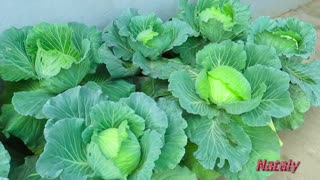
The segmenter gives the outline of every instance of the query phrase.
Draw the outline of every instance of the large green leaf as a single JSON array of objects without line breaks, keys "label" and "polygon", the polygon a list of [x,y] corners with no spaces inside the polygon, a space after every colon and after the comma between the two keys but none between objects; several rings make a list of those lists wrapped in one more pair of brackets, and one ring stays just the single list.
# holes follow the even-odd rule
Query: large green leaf
[{"label": "large green leaf", "polygon": [[43,108],[43,112],[47,118],[56,120],[57,121],[61,119],[68,118],[84,118],[86,125],[90,124],[91,120],[89,114],[93,106],[105,100],[106,100],[106,96],[102,94],[102,92],[97,90],[93,90],[87,87],[82,87],[78,86],[68,90],[57,96],[50,99],[46,103]]},{"label": "large green leaf", "polygon": [[133,93],[135,90],[135,85],[128,82],[124,80],[108,80],[97,84],[101,87],[102,92],[107,96],[108,96],[110,100],[114,101],[118,101],[120,98],[129,97],[131,93]]},{"label": "large green leaf", "polygon": [[150,97],[143,93],[139,92],[136,92],[131,94],[128,98],[124,98],[119,101],[122,102],[126,104],[134,110],[134,112],[145,120],[146,129],[149,129],[154,130],[160,134],[163,139],[164,135],[168,126],[168,119],[164,111],[160,109],[155,101]]},{"label": "large green leaf", "polygon": [[160,180],[175,179],[192,180],[197,180],[196,174],[195,174],[188,169],[187,167],[182,167],[178,166],[173,169],[172,169],[165,171],[160,172],[153,174],[151,179],[154,180]]},{"label": "large green leaf", "polygon": [[271,172],[262,171],[264,172],[258,172],[256,171],[256,167],[258,160],[262,160],[266,159],[269,161],[275,161],[280,159],[280,146],[278,137],[275,131],[272,130],[269,126],[259,127],[254,127],[244,126],[243,128],[250,138],[252,143],[252,150],[250,153],[250,157],[248,162],[244,165],[242,169],[239,173],[238,175],[241,179],[245,180],[249,177],[252,179],[263,179],[267,176],[271,174],[273,173]]},{"label": "large green leaf", "polygon": [[195,86],[196,76],[197,78],[198,74],[192,71],[178,71],[171,74],[169,81],[170,83],[168,87],[170,91],[172,91],[173,96],[179,98],[179,102],[182,108],[183,108],[188,112],[194,114],[198,114],[202,116],[207,116],[212,117],[216,115],[216,111],[215,107],[199,97],[196,91]]},{"label": "large green leaf", "polygon": [[259,45],[251,44],[247,44],[245,47],[246,52],[247,56],[247,60],[246,67],[248,67],[253,66],[258,64],[271,67],[278,69],[282,68],[281,67],[281,62],[274,48],[269,46]]},{"label": "large green leaf", "polygon": [[280,156],[280,146],[278,137],[276,133],[270,126],[258,127],[253,127],[242,125],[245,131],[249,136],[252,142],[252,150],[250,154],[250,158],[248,162],[243,166],[242,170],[237,173],[230,172],[228,164],[218,171],[225,175],[226,179],[239,180],[255,179],[255,180],[265,179],[274,172],[269,171],[257,171],[256,169],[258,160],[263,160],[274,161],[279,160]]},{"label": "large green leaf", "polygon": [[11,158],[9,154],[1,142],[0,140],[0,160],[1,158],[0,165],[0,179],[2,178],[6,178],[8,176],[10,168],[10,162]]},{"label": "large green leaf", "polygon": [[1,33],[0,38],[0,74],[3,79],[9,81],[17,81],[26,79],[35,78],[35,74],[33,61],[31,59],[27,54],[25,47],[25,41],[27,37],[27,33],[31,29],[28,27],[20,29],[12,28],[5,31]]},{"label": "large green leaf", "polygon": [[33,118],[34,117],[27,116],[23,116],[17,113],[14,108],[13,105],[9,104],[11,105],[3,105],[2,108],[2,113],[0,117],[0,124],[4,127],[2,131],[2,132],[11,134],[21,139],[27,146],[27,147],[35,153],[38,154],[42,151],[44,144],[43,132],[46,121]]},{"label": "large green leaf", "polygon": [[[134,65],[130,62],[123,61],[112,54],[111,50],[107,47],[107,44],[104,44],[100,47],[99,52],[100,57],[98,62],[106,64],[107,69],[110,74],[112,78],[118,78],[132,76],[136,74],[139,70],[139,68],[135,65]],[[133,54],[132,52],[131,57]]]},{"label": "large green leaf", "polygon": [[168,21],[164,24],[164,28],[166,28],[166,35],[170,37],[171,39],[171,40],[170,44],[166,47],[165,51],[171,50],[173,47],[182,45],[183,43],[187,41],[188,37],[195,34],[194,30],[185,22],[175,18],[174,18],[169,21]]},{"label": "large green leaf", "polygon": [[295,85],[291,85],[289,89],[290,95],[292,99],[294,107],[294,110],[290,115],[283,118],[277,119],[273,119],[274,125],[277,130],[292,129],[296,129],[300,127],[303,124],[304,120],[304,114],[310,107],[310,102],[309,98],[305,93],[299,86]]},{"label": "large green leaf", "polygon": [[155,166],[155,162],[159,157],[161,153],[161,149],[163,146],[163,142],[161,139],[161,135],[155,131],[153,130],[151,131],[146,131],[142,137],[140,141],[141,146],[142,150],[142,158],[138,167],[129,177],[128,179],[130,180],[151,179],[152,173],[153,170]]},{"label": "large green leaf", "polygon": [[207,43],[206,39],[205,39],[198,37],[189,37],[188,40],[181,45],[174,48],[173,49],[174,52],[180,54],[180,58],[182,59],[183,63],[190,65],[194,67],[196,63],[196,53],[204,47]]},{"label": "large green leaf", "polygon": [[187,116],[188,127],[187,132],[188,136],[192,142],[198,145],[198,148],[194,155],[199,161],[201,165],[207,169],[214,169],[215,165],[221,168],[225,165],[226,160],[230,165],[230,172],[237,172],[241,170],[243,165],[248,161],[251,150],[252,145],[250,139],[241,126],[239,126],[235,120],[223,116],[225,115],[220,115],[213,119],[205,117],[197,116]]},{"label": "large green leaf", "polygon": [[187,143],[187,137],[184,130],[187,126],[186,122],[182,116],[182,110],[179,106],[178,102],[176,102],[173,98],[160,98],[158,102],[158,106],[167,114],[168,120],[168,128],[165,134],[165,142],[164,146],[161,150],[161,154],[159,158],[156,162],[156,170],[166,170],[175,168],[181,160],[185,152],[184,147]]},{"label": "large green leaf", "polygon": [[93,26],[89,27],[83,24],[74,22],[68,23],[68,24],[70,28],[71,27],[73,31],[73,44],[76,49],[80,52],[81,52],[82,57],[85,55],[86,51],[84,51],[83,46],[83,42],[85,39],[90,41],[90,47],[92,52],[91,59],[93,61],[97,61],[98,57],[98,50],[100,46],[101,42],[101,32],[98,31],[95,26]]},{"label": "large green leaf", "polygon": [[295,61],[285,62],[284,65],[284,70],[289,73],[290,77],[292,83],[296,84],[305,92],[307,96],[310,100],[312,104],[312,105],[319,106],[320,104],[320,73],[319,69],[320,65],[320,61],[319,60],[315,60],[308,63],[301,64]]},{"label": "large green leaf", "polygon": [[137,137],[141,136],[143,134],[145,127],[145,120],[141,117],[139,115],[135,114],[135,111],[128,106],[123,103],[118,102],[106,101],[99,104],[98,104],[93,107],[90,113],[90,117],[92,120],[92,125],[97,133],[99,133],[107,129],[112,128],[118,128],[123,121],[127,121],[130,129]]},{"label": "large green leaf", "polygon": [[167,80],[163,80],[155,79],[148,77],[141,77],[134,80],[138,83],[137,87],[139,88],[139,91],[143,92],[149,96],[155,99],[159,98],[157,97],[162,97],[171,95],[171,92],[169,92],[168,87],[168,82]]},{"label": "large green leaf", "polygon": [[81,134],[84,129],[84,119],[71,118],[61,120],[52,126],[46,139],[47,142],[44,151],[40,156],[37,162],[36,167],[37,171],[42,177],[51,178],[55,178],[60,176],[61,179],[67,179],[71,177],[75,179],[85,179],[93,172],[88,164],[86,154],[86,145],[82,141]]},{"label": "large green leaf", "polygon": [[230,41],[225,41],[218,44],[216,43],[212,43],[204,47],[203,49],[198,52],[196,56],[196,60],[197,64],[209,69],[221,66],[230,66],[238,70],[241,70],[245,68],[246,61],[247,57],[242,44],[238,44],[234,42]]},{"label": "large green leaf", "polygon": [[261,84],[265,84],[267,88],[258,107],[249,112],[242,115],[244,122],[252,126],[264,126],[268,125],[271,121],[271,117],[279,118],[284,117],[288,115],[292,112],[293,108],[293,104],[288,91],[289,87],[289,76],[285,73],[279,70],[275,69],[271,67],[267,67],[258,65],[247,68],[244,74],[248,80],[251,85],[253,93],[254,94],[258,93],[259,88]]},{"label": "large green leaf", "polygon": [[144,57],[139,53],[135,53],[133,57],[133,63],[141,68],[143,74],[149,76],[153,78],[164,79],[169,79],[171,73],[180,70],[184,69],[188,69],[188,66],[184,65],[181,61],[180,59],[176,58],[173,59],[161,58],[155,60],[151,60],[147,59]]},{"label": "large green leaf", "polygon": [[[111,24],[106,28],[104,33],[102,37],[103,41],[105,42],[107,47],[111,47],[112,49],[112,51],[117,58],[122,58],[125,60],[129,60],[131,59],[134,52],[127,42],[127,37],[122,37],[124,36],[119,35],[119,30],[115,22],[112,24]],[[131,9],[127,11],[129,13],[134,10]],[[121,17],[121,16],[115,21],[118,22]],[[119,28],[123,28],[127,26],[119,26]]]},{"label": "large green leaf", "polygon": [[48,91],[54,93],[61,93],[61,92],[74,87],[78,85],[88,73],[91,67],[91,62],[87,59],[81,62],[82,63],[72,65],[70,69],[65,69],[61,70],[59,74],[53,77],[41,80],[40,83],[41,86]]},{"label": "large green leaf", "polygon": [[186,153],[183,159],[183,164],[187,166],[191,171],[195,173],[198,179],[205,180],[210,180],[218,178],[220,176],[221,176],[217,171],[209,169],[204,168],[194,156],[194,152],[198,149],[198,146],[197,145],[190,142],[189,141],[186,147],[185,146],[186,152]]},{"label": "large green leaf", "polygon": [[26,116],[32,116],[38,119],[43,119],[47,117],[43,114],[42,109],[45,104],[50,98],[54,96],[55,95],[51,93],[43,90],[36,90],[34,91],[23,91],[14,93],[14,95],[12,99],[12,103],[16,111],[20,114]]},{"label": "large green leaf", "polygon": [[11,174],[10,172],[10,179],[15,179],[32,180],[47,180],[46,178],[42,178],[36,171],[36,163],[38,159],[38,157],[36,156],[29,156],[25,158],[25,163],[19,166],[14,168],[12,172]]},{"label": "large green leaf", "polygon": [[[191,3],[190,4],[188,0],[180,0],[179,2],[179,6],[180,12],[178,13],[178,17],[182,19],[190,25],[195,31],[199,31],[198,23],[195,16],[196,15],[195,10],[195,5]],[[197,36],[200,34],[198,33],[194,35]]]},{"label": "large green leaf", "polygon": [[115,21],[116,26],[119,28],[119,34],[122,36],[126,36],[126,37],[130,35],[130,31],[129,26],[128,26],[132,18],[136,16],[139,16],[138,10],[136,9],[130,8],[125,11],[124,12],[123,14],[118,17]]}]

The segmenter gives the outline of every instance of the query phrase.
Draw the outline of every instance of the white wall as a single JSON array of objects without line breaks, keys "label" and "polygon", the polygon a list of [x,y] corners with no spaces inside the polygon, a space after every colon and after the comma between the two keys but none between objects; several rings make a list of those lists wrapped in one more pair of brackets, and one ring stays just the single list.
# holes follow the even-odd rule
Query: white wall
[{"label": "white wall", "polygon": [[[1,31],[12,26],[21,27],[27,25],[32,25],[43,21],[52,22],[62,22],[75,21],[95,25],[100,28],[102,28],[122,12],[129,7],[139,9],[141,13],[152,12],[158,13],[161,18],[166,19],[175,15],[178,10],[178,4],[179,0],[0,0],[0,31]],[[250,2],[254,18],[258,15],[268,15],[277,16],[291,9],[312,0],[242,0],[245,2]]]}]

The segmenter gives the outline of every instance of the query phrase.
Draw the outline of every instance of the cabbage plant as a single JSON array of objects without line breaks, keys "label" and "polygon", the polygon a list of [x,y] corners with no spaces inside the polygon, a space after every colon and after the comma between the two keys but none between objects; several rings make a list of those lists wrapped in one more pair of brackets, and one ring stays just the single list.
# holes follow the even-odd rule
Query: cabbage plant
[{"label": "cabbage plant", "polygon": [[[187,38],[195,33],[193,29],[185,22],[175,18],[166,22],[164,22],[158,17],[155,14],[141,15],[134,9],[130,9],[114,20],[114,22],[105,28],[103,38],[105,44],[100,49],[101,57],[101,62],[105,63],[113,78],[131,76],[138,72],[138,68],[142,69],[142,73],[150,76],[154,78],[169,79],[168,74],[177,68],[183,66],[179,58],[168,58],[160,56],[164,53],[185,42]],[[166,62],[170,60],[170,64]]]},{"label": "cabbage plant", "polygon": [[20,29],[15,28],[11,28],[1,33],[0,38],[0,74],[2,79],[6,81],[5,86],[4,98],[2,100],[3,104],[1,122],[4,131],[22,139],[25,144],[35,153],[38,154],[42,151],[44,143],[43,134],[44,126],[46,122],[46,118],[42,111],[43,106],[48,99],[70,88],[77,86],[84,78],[87,74],[95,72],[98,56],[98,51],[101,41],[101,33],[94,27],[90,27],[83,24],[77,23],[52,24],[48,23],[41,23],[31,27],[24,27]]},{"label": "cabbage plant", "polygon": [[271,46],[275,48],[279,55],[282,55],[289,58],[295,56],[303,58],[309,58],[312,53],[314,53],[316,37],[316,32],[312,25],[306,22],[300,21],[294,18],[288,18],[286,19],[282,18],[274,20],[268,17],[260,17],[251,24],[248,37],[248,42],[254,42],[255,44],[259,44]]},{"label": "cabbage plant", "polygon": [[[281,70],[281,62],[274,48],[262,45],[248,44],[238,43],[230,41],[224,41],[220,43],[212,43],[206,46],[196,54],[196,58],[197,68],[190,70],[183,70],[172,73],[169,80],[169,88],[174,96],[178,98],[181,106],[189,113],[186,117],[188,123],[187,134],[191,142],[197,146],[196,150],[192,150],[194,156],[201,166],[209,171],[214,169],[231,177],[235,176],[240,177],[254,177],[261,178],[268,174],[262,174],[256,173],[254,168],[249,164],[256,163],[257,159],[264,158],[273,159],[279,157],[279,150],[280,144],[276,134],[268,124],[272,124],[272,118],[280,118],[288,116],[293,110],[294,106],[288,90],[290,80],[289,75]],[[263,134],[254,134],[258,131],[271,135],[265,140],[273,144],[272,147],[261,149],[262,142],[254,138]],[[193,169],[192,163],[189,168]],[[263,56],[263,54],[268,54],[268,56]]]},{"label": "cabbage plant", "polygon": [[135,93],[129,94],[131,91],[126,92],[129,97],[124,97],[120,98],[115,92],[108,93],[100,86],[93,81],[84,86],[72,88],[57,96],[52,98],[44,105],[43,112],[50,119],[47,124],[44,132],[46,143],[44,151],[40,156],[36,166],[38,172],[42,177],[67,179],[71,177],[76,177],[79,179],[85,179],[89,177],[105,179],[121,179],[125,178],[134,179],[150,179],[153,172],[159,172],[169,170],[176,167],[184,154],[184,147],[187,142],[187,138],[183,130],[186,128],[186,123],[182,116],[182,111],[175,100],[171,98],[161,98],[157,102],[143,93]]},{"label": "cabbage plant", "polygon": [[179,16],[184,20],[190,24],[196,32],[201,33],[199,34],[212,42],[220,42],[224,40],[231,39],[236,37],[247,30],[249,23],[250,15],[249,6],[240,2],[239,0],[199,0],[194,4],[187,1],[189,0],[182,0],[180,4],[181,11]]}]

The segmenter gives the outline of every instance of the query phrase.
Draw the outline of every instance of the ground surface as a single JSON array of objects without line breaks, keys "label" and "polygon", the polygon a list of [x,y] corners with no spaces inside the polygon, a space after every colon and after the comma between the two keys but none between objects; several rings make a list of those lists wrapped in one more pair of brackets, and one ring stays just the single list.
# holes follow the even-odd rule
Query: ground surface
[{"label": "ground surface", "polygon": [[[300,167],[297,170],[295,174],[289,173],[278,172],[268,178],[270,180],[316,180],[320,179],[320,108],[313,108],[307,112],[304,125],[300,128],[296,130],[292,131],[288,131],[280,132],[279,135],[284,143],[281,154],[281,160],[285,160],[292,159],[296,161],[301,161]],[[313,23],[317,29],[318,40],[316,52],[313,58],[320,60],[320,0],[314,0],[314,1],[306,5],[295,10],[293,10],[283,15],[283,17],[293,16],[305,21]]]}]

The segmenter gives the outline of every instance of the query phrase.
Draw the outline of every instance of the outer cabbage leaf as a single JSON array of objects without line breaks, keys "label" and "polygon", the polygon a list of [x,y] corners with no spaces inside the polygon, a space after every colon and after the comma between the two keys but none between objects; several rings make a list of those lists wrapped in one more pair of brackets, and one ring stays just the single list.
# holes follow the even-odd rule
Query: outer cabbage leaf
[{"label": "outer cabbage leaf", "polygon": [[14,168],[12,172],[11,174],[10,172],[10,179],[16,179],[33,180],[49,180],[45,178],[42,178],[36,171],[36,163],[38,159],[38,157],[36,156],[29,156],[25,158],[25,163],[19,166]]},{"label": "outer cabbage leaf", "polygon": [[143,78],[139,78],[136,80],[134,81],[138,82],[138,87],[141,87],[138,89],[154,99],[156,99],[160,97],[170,96],[171,94],[171,93],[168,89],[168,82],[167,80],[163,80],[155,79],[148,77],[141,77]]},{"label": "outer cabbage leaf", "polygon": [[43,132],[46,121],[33,118],[34,117],[27,116],[23,116],[17,113],[12,105],[3,105],[2,108],[2,113],[0,117],[0,125],[3,127],[2,132],[11,134],[19,138],[25,143],[28,148],[36,154],[40,154],[43,148],[44,144]]},{"label": "outer cabbage leaf", "polygon": [[235,43],[231,41],[225,41],[218,44],[216,43],[212,43],[206,46],[201,50],[197,53],[196,58],[197,65],[209,69],[221,66],[230,66],[240,71],[241,70],[245,68],[246,61],[247,57],[242,44]]},{"label": "outer cabbage leaf", "polygon": [[[121,17],[125,17],[123,16],[125,15],[121,16],[112,24],[105,28],[103,36],[102,35],[103,40],[106,44],[106,45],[112,49],[112,53],[118,58],[122,58],[124,60],[129,60],[133,57],[132,56],[134,53],[133,49],[129,46],[127,38],[128,37],[124,37],[119,34],[119,28],[127,27],[125,26],[117,26],[116,23]],[[131,13],[132,9],[125,13]],[[130,16],[132,15],[127,14]]]},{"label": "outer cabbage leaf", "polygon": [[53,119],[56,121],[66,118],[84,118],[86,125],[90,124],[91,120],[89,114],[93,106],[103,101],[107,98],[101,91],[97,90],[93,90],[87,87],[81,87],[79,86],[68,90],[50,99],[46,103],[43,108],[43,112],[47,118]]},{"label": "outer cabbage leaf", "polygon": [[[72,22],[67,24],[71,27],[73,31],[73,37],[72,39],[74,47],[80,52],[81,52],[82,59],[87,58],[88,58],[93,62],[98,60],[98,50],[101,44],[101,32],[100,32],[93,26],[89,27],[83,24],[79,23]],[[90,49],[88,53],[83,44],[85,40],[89,40],[90,44]]]},{"label": "outer cabbage leaf", "polygon": [[266,159],[269,161],[274,161],[279,160],[280,156],[280,147],[277,134],[269,126],[259,127],[252,127],[243,125],[243,128],[250,138],[252,143],[252,150],[250,153],[250,157],[248,162],[243,166],[241,171],[237,173],[231,173],[227,168],[229,167],[225,167],[221,171],[226,174],[226,178],[231,179],[236,179],[245,180],[249,178],[252,179],[264,179],[268,176],[272,174],[272,172],[265,171],[261,172],[256,172],[256,168],[258,160],[262,160]]},{"label": "outer cabbage leaf", "polygon": [[86,154],[86,146],[82,141],[81,134],[84,129],[84,119],[70,118],[72,119],[63,119],[56,123],[52,126],[46,139],[47,142],[44,151],[40,156],[37,162],[36,167],[37,171],[42,177],[51,178],[56,178],[60,176],[61,179],[67,179],[71,177],[78,179],[85,179],[93,172],[88,164]]},{"label": "outer cabbage leaf", "polygon": [[133,63],[141,68],[143,74],[149,76],[153,78],[164,79],[169,79],[171,73],[177,71],[177,70],[188,69],[188,66],[184,65],[181,61],[181,60],[177,58],[171,59],[163,58],[159,58],[153,61],[148,60],[139,53],[135,53],[133,57]]},{"label": "outer cabbage leaf", "polygon": [[217,171],[204,168],[194,156],[194,152],[198,149],[198,146],[196,144],[189,142],[188,143],[186,147],[186,153],[184,157],[182,162],[188,167],[189,167],[191,171],[195,173],[198,179],[205,180],[210,180],[218,178],[220,176],[221,176]]},{"label": "outer cabbage leaf", "polygon": [[174,48],[173,49],[174,52],[179,54],[182,61],[185,64],[192,65],[190,66],[195,67],[196,63],[196,53],[204,47],[207,43],[208,42],[204,39],[199,37],[189,37],[188,40],[181,45]]},{"label": "outer cabbage leaf", "polygon": [[[215,165],[221,168],[225,165],[225,161],[229,162],[231,172],[237,172],[241,170],[243,165],[248,161],[251,150],[251,143],[250,139],[241,126],[239,126],[235,120],[229,118],[224,115],[220,115],[213,119],[205,117],[197,116],[191,116],[187,117],[188,126],[187,130],[187,134],[191,141],[192,142],[198,145],[198,149],[194,154],[195,158],[199,160],[200,164],[207,169],[214,169]],[[219,157],[220,161],[217,161]]]},{"label": "outer cabbage leaf", "polygon": [[109,99],[113,101],[117,101],[122,98],[129,97],[131,93],[133,93],[135,90],[135,85],[128,82],[124,80],[108,80],[98,83],[91,81],[84,86],[86,86],[90,85],[92,83],[96,85],[99,90],[101,89],[101,90],[105,95],[109,97]]},{"label": "outer cabbage leaf", "polygon": [[294,110],[290,115],[283,118],[277,119],[273,119],[274,125],[277,130],[292,129],[296,129],[300,127],[303,124],[304,120],[304,114],[310,107],[310,101],[306,94],[305,93],[299,86],[295,85],[291,85],[289,89],[290,95],[293,102],[294,108]]},{"label": "outer cabbage leaf", "polygon": [[259,64],[265,66],[272,67],[278,69],[280,69],[282,65],[280,60],[275,49],[272,47],[270,47],[263,45],[247,44],[245,47],[246,52],[247,56],[246,67],[254,66],[255,65]]},{"label": "outer cabbage leaf", "polygon": [[34,63],[31,58],[27,54],[26,49],[24,44],[26,40],[28,32],[30,29],[30,27],[26,27],[21,29],[11,28],[1,33],[0,38],[0,74],[3,79],[9,81],[16,81],[28,79],[32,79],[36,78],[34,67]]},{"label": "outer cabbage leaf", "polygon": [[175,18],[171,19],[173,20],[167,21],[164,25],[166,30],[165,34],[169,34],[171,41],[167,47],[166,46],[165,51],[171,50],[174,47],[182,45],[183,43],[187,41],[188,37],[194,35],[195,33],[193,29],[185,22]]},{"label": "outer cabbage leaf", "polygon": [[261,17],[255,20],[251,26],[248,37],[248,42],[253,42],[257,44],[266,45],[274,47],[279,55],[284,55],[288,57],[297,56],[303,58],[307,58],[313,53],[315,48],[316,32],[314,28],[311,24],[304,22],[298,20],[293,18],[281,19],[273,20],[268,17]]},{"label": "outer cabbage leaf", "polygon": [[173,168],[175,169],[160,172],[153,174],[151,179],[154,180],[162,180],[173,179],[173,178],[177,179],[192,180],[197,180],[196,174],[195,174],[192,172],[186,167],[177,166],[177,167]]},{"label": "outer cabbage leaf", "polygon": [[[197,21],[196,18],[195,4],[191,3],[190,4],[188,0],[180,0],[179,3],[179,10],[178,17],[186,22],[197,32],[199,32],[199,26]],[[194,35],[197,36],[200,34],[198,33]]]},{"label": "outer cabbage leaf", "polygon": [[247,124],[251,126],[264,126],[268,125],[271,121],[271,117],[279,118],[284,117],[288,115],[292,112],[293,108],[293,104],[288,91],[289,87],[289,76],[285,73],[279,70],[269,67],[259,65],[248,67],[244,73],[245,76],[251,85],[253,95],[259,92],[259,87],[261,87],[261,84],[265,84],[266,88],[267,88],[261,100],[261,103],[253,110],[242,115],[243,121]]},{"label": "outer cabbage leaf", "polygon": [[38,119],[44,119],[47,117],[43,114],[42,109],[45,104],[50,98],[54,96],[55,95],[51,93],[44,90],[38,89],[39,90],[31,91],[23,91],[14,93],[14,95],[12,99],[12,103],[16,111],[20,114],[26,116],[32,116]]},{"label": "outer cabbage leaf", "polygon": [[8,177],[9,172],[10,168],[10,162],[11,158],[8,152],[5,148],[1,142],[0,143],[0,160],[1,158],[0,167],[0,178],[4,178]]},{"label": "outer cabbage leaf", "polygon": [[319,60],[315,60],[308,63],[302,64],[301,64],[295,61],[284,61],[284,71],[285,71],[289,74],[291,81],[293,84],[297,84],[306,94],[312,105],[319,106],[320,104],[320,72],[318,67],[320,67],[320,62]]},{"label": "outer cabbage leaf", "polygon": [[188,112],[194,114],[198,114],[202,116],[207,116],[212,117],[216,115],[217,111],[215,107],[211,104],[203,99],[197,94],[195,86],[196,82],[196,79],[198,75],[197,73],[189,70],[190,71],[178,71],[171,74],[169,81],[170,83],[168,87],[169,90],[172,91],[173,96],[179,99],[179,102],[182,108],[183,108]]},{"label": "outer cabbage leaf", "polygon": [[156,169],[162,171],[173,169],[178,165],[182,158],[185,152],[184,147],[187,143],[187,137],[184,130],[187,126],[186,120],[182,118],[182,110],[179,106],[178,102],[177,102],[172,98],[168,97],[166,98],[160,98],[158,102],[158,106],[167,114],[168,120],[168,128],[165,134],[165,144],[161,150],[161,154],[159,158],[156,162]]},{"label": "outer cabbage leaf", "polygon": [[[104,44],[100,47],[99,52],[100,57],[99,62],[102,63],[106,64],[106,67],[112,78],[118,78],[132,76],[138,73],[139,72],[139,68],[135,65],[134,65],[130,62],[124,61],[118,58],[114,55],[113,55],[111,51],[107,46],[107,44]],[[132,53],[130,58],[131,60],[133,52],[130,53]]]}]

